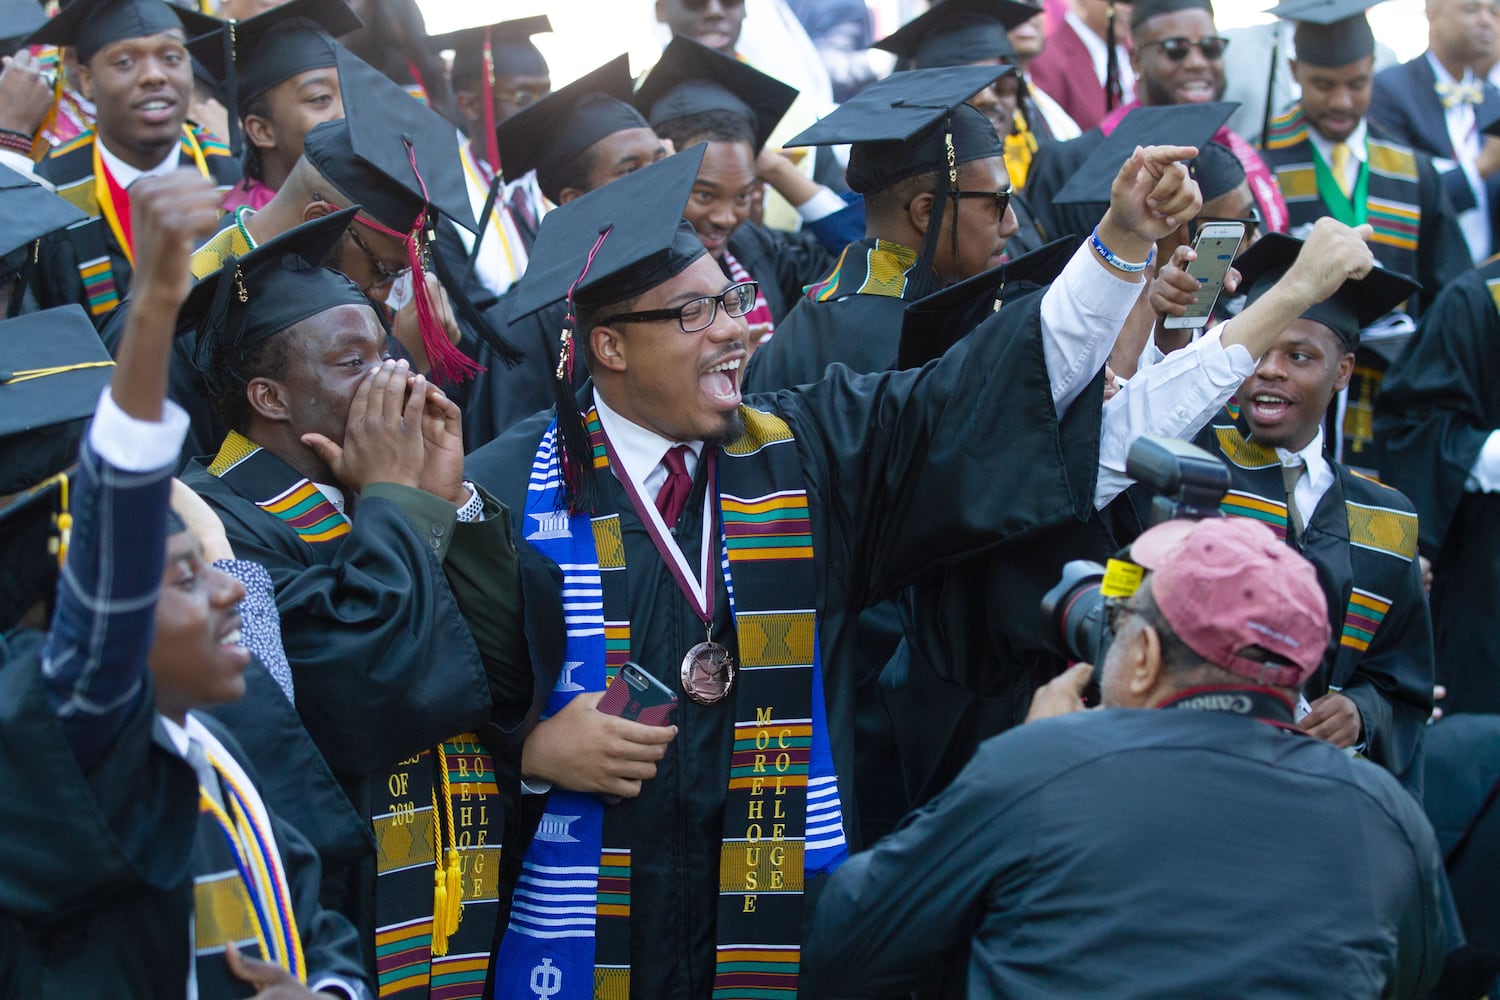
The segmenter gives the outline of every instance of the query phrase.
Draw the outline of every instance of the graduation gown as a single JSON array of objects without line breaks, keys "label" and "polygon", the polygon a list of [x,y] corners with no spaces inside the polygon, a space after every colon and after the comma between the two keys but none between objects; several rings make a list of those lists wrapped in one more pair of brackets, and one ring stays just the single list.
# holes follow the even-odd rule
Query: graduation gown
[{"label": "graduation gown", "polygon": [[917,250],[881,240],[868,239],[848,245],[825,277],[808,286],[805,295],[777,326],[773,338],[754,353],[745,377],[746,392],[770,391],[820,381],[829,365],[840,362],[856,373],[885,371],[895,366],[904,310],[914,290],[910,274],[918,256]]},{"label": "graduation gown", "polygon": [[1084,239],[1101,220],[1108,207],[1108,201],[1057,204],[1053,198],[1106,137],[1095,127],[1072,140],[1044,145],[1035,155],[1028,174],[1026,195],[1045,233],[1053,240],[1069,234]]},{"label": "graduation gown", "polygon": [[[1042,355],[1039,309],[1035,306],[997,316],[998,336],[970,340],[927,369],[860,377],[840,369],[814,387],[747,398],[747,403],[787,421],[794,435],[808,497],[828,728],[851,847],[858,845],[859,807],[849,781],[855,761],[854,717],[860,650],[854,624],[859,611],[965,553],[1058,518],[1091,498],[1069,479],[1061,455],[1074,453],[1097,462],[1097,425],[1086,435],[1065,435],[1057,423]],[[632,827],[631,911],[639,915],[631,934],[631,993],[633,997],[705,997],[712,987],[721,836],[733,736],[733,699],[706,707],[684,698],[677,711],[678,736],[639,797],[611,808],[627,810]],[[601,511],[618,512],[629,573],[631,658],[675,689],[682,654],[705,634],[612,476],[600,476]],[[551,416],[543,413],[468,457],[467,475],[495,492],[520,518],[533,459]],[[703,462],[675,533],[689,561],[697,560],[707,463]],[[713,637],[739,656],[720,574],[714,574],[719,595]],[[538,614],[560,617],[561,592],[526,590],[527,622]],[[1002,427],[1020,428],[1004,453],[992,448],[993,431]],[[1010,470],[1016,489],[1002,492],[990,489],[1000,468]],[[1007,371],[1005,379],[977,379],[978,371]],[[817,887],[809,886],[803,913],[809,914]],[[538,684],[539,707],[550,685]]]},{"label": "graduation gown", "polygon": [[[1331,461],[1335,480],[1309,516],[1295,547],[1314,565],[1327,601],[1332,629],[1329,648],[1320,667],[1304,684],[1304,696],[1311,702],[1330,690],[1338,690],[1355,702],[1363,721],[1363,754],[1390,771],[1420,799],[1422,774],[1421,746],[1432,704],[1434,677],[1431,618],[1417,560],[1417,515],[1409,500],[1398,491]],[[1274,450],[1254,442],[1234,409],[1227,407],[1198,437],[1194,443],[1225,458],[1232,484],[1220,508],[1229,516],[1250,516],[1286,536],[1286,496],[1279,459]]]},{"label": "graduation gown", "polygon": [[[531,670],[520,640],[517,585],[494,561],[509,549],[508,525],[494,501],[487,502],[488,522],[456,526],[451,505],[424,492],[374,483],[359,497],[357,517],[345,521],[315,488],[301,504],[280,512],[276,502],[309,487],[286,463],[232,434],[214,465],[191,464],[183,479],[219,512],[237,556],[264,564],[274,584],[286,651],[296,682],[298,714],[355,807],[374,828],[378,849],[375,864],[364,864],[359,884],[329,888],[362,905],[352,911],[373,965],[376,961],[375,921],[388,925],[391,898],[416,921],[432,915],[431,834],[420,851],[411,817],[439,830],[441,814],[420,808],[435,794],[435,746],[443,742],[454,762],[486,751],[493,771],[482,791],[490,809],[478,815],[486,834],[459,847],[490,845],[484,864],[494,870],[506,821],[513,817],[519,777],[503,733],[519,724],[531,699]],[[471,927],[503,925],[493,881],[479,893],[485,909],[472,909]],[[386,887],[386,876],[401,873],[400,859],[426,864],[425,886]],[[426,940],[383,945],[384,952],[427,946]],[[477,732],[482,748],[454,737]],[[426,979],[404,985],[426,991]]]},{"label": "graduation gown", "polygon": [[[99,324],[128,294],[131,278],[131,265],[113,229],[101,213],[93,166],[95,133],[89,132],[51,151],[37,166],[36,173],[56,186],[58,193],[90,217],[89,221],[52,235],[42,241],[33,287],[42,308],[73,303],[82,305]],[[194,150],[201,153],[206,172],[222,193],[241,177],[239,162],[220,141],[196,125],[187,125],[180,146],[180,165],[194,166]]]},{"label": "graduation gown", "polygon": [[[38,660],[42,635],[32,633],[13,643],[0,673],[0,786],[7,790],[3,818],[7,848],[0,857],[0,935],[7,957],[0,961],[10,995],[36,997],[97,996],[152,998],[182,995],[190,962],[189,932],[194,922],[194,877],[219,830],[205,827],[199,812],[199,783],[191,767],[154,733],[155,716],[149,682],[134,713],[101,762],[86,774],[79,766],[49,703]],[[357,937],[347,920],[319,906],[319,857],[294,828],[272,815],[273,831],[286,872],[311,981],[330,973],[356,982],[364,975]],[[249,996],[253,992],[210,955],[199,960],[199,995],[205,998]],[[258,785],[252,766],[231,737],[211,720],[199,717]]]},{"label": "graduation gown", "polygon": [[1500,494],[1468,491],[1465,484],[1489,434],[1500,427],[1500,262],[1492,261],[1452,282],[1425,316],[1410,345],[1385,378],[1374,429],[1384,446],[1383,474],[1411,499],[1420,514],[1420,548],[1433,563],[1432,603],[1438,680],[1448,688],[1444,712],[1500,712],[1500,640],[1494,625],[1500,621]]},{"label": "graduation gown", "polygon": [[[552,383],[560,349],[560,337],[566,321],[567,309],[563,302],[554,303],[528,316],[512,320],[510,311],[519,283],[485,310],[491,324],[522,352],[523,356],[517,366],[509,367],[499,360],[488,345],[481,345],[476,359],[486,367],[469,387],[468,398],[462,409],[465,450],[472,453],[526,418],[555,405]],[[581,356],[575,359],[573,389],[581,388],[587,378],[587,370]]]}]

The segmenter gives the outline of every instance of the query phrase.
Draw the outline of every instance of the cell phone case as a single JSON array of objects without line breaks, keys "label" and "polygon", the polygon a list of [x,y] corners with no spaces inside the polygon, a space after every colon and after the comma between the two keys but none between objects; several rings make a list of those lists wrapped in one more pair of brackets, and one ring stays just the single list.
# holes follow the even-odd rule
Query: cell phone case
[{"label": "cell phone case", "polygon": [[649,687],[645,693],[637,693],[632,686],[618,676],[611,683],[597,706],[599,711],[653,726],[671,725],[671,716],[677,706],[675,694],[669,702],[649,703],[644,699],[656,691]]}]

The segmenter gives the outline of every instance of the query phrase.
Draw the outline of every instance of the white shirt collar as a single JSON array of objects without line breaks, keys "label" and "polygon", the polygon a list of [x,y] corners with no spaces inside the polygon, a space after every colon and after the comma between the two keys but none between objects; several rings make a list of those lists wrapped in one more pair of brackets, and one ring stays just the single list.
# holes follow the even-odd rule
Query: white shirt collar
[{"label": "white shirt collar", "polygon": [[115,181],[122,190],[127,188],[142,176],[162,176],[178,168],[181,148],[175,143],[166,157],[159,163],[144,171],[125,163],[111,152],[100,137],[96,137],[96,143],[102,161]]},{"label": "white shirt collar", "polygon": [[313,485],[324,495],[340,514],[345,514],[345,497],[342,489],[331,485],[314,482]]},{"label": "white shirt collar", "polygon": [[1296,452],[1277,447],[1275,450],[1283,465],[1294,465],[1300,462],[1306,465],[1307,473],[1297,485],[1297,504],[1305,519],[1310,520],[1319,502],[1333,484],[1335,478],[1332,468],[1324,456],[1324,432],[1321,424],[1312,441],[1302,449]]},{"label": "white shirt collar", "polygon": [[1429,49],[1424,55],[1434,73],[1438,83],[1445,83],[1454,84],[1471,82],[1474,78],[1472,69],[1465,67],[1464,76],[1460,79],[1454,77]]},{"label": "white shirt collar", "polygon": [[[1363,163],[1367,160],[1367,142],[1368,132],[1366,120],[1362,118],[1345,142],[1350,148],[1356,161]],[[1331,164],[1331,153],[1334,143],[1322,135],[1314,128],[1309,125],[1307,132],[1310,141],[1327,162]]]},{"label": "white shirt collar", "polygon": [[[1065,20],[1082,42],[1089,53],[1096,77],[1101,86],[1105,84],[1108,67],[1108,43],[1091,29],[1073,11],[1066,11]],[[1133,99],[1133,84],[1134,78],[1127,49],[1122,45],[1117,45],[1117,60],[1124,104]]]},{"label": "white shirt collar", "polygon": [[668,450],[680,444],[686,444],[691,451],[685,461],[689,477],[695,475],[697,462],[703,447],[703,441],[689,442],[674,441],[631,421],[611,408],[596,389],[594,393],[594,400],[602,428],[626,472],[639,491],[644,501],[649,502],[655,497],[666,477],[665,469],[661,467],[662,458]]}]

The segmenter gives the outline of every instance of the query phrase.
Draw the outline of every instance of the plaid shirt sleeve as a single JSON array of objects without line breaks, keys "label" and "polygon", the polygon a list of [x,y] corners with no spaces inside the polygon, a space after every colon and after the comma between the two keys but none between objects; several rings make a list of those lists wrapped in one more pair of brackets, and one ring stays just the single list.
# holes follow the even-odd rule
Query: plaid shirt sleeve
[{"label": "plaid shirt sleeve", "polygon": [[[165,565],[166,515],[170,500],[171,464],[151,471],[127,471],[101,459],[91,430],[72,483],[72,538],[59,583],[55,613],[42,653],[42,669],[50,701],[69,743],[85,771],[97,764],[147,693],[147,657],[153,640],[155,607]],[[159,436],[178,434],[187,421],[170,420],[163,424],[141,424]]]}]

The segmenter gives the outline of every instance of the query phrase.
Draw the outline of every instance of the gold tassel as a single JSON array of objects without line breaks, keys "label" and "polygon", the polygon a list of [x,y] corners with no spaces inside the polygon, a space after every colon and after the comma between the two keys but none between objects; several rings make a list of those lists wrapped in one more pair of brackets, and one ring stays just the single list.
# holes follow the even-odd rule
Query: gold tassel
[{"label": "gold tassel", "polygon": [[[433,834],[435,850],[434,899],[431,952],[434,957],[444,957],[448,951],[448,938],[458,930],[462,911],[462,862],[456,843],[449,772],[443,743],[435,748],[441,794],[442,808],[440,813],[438,805],[439,793],[436,787],[433,792]],[[445,851],[443,845],[445,839],[447,846]]]},{"label": "gold tassel", "polygon": [[448,941],[449,931],[446,916],[448,908],[448,889],[439,834],[437,794],[434,789],[432,802],[433,832],[436,854],[434,877],[434,893],[433,916],[431,928],[431,955],[438,957],[446,956],[448,950]]}]

